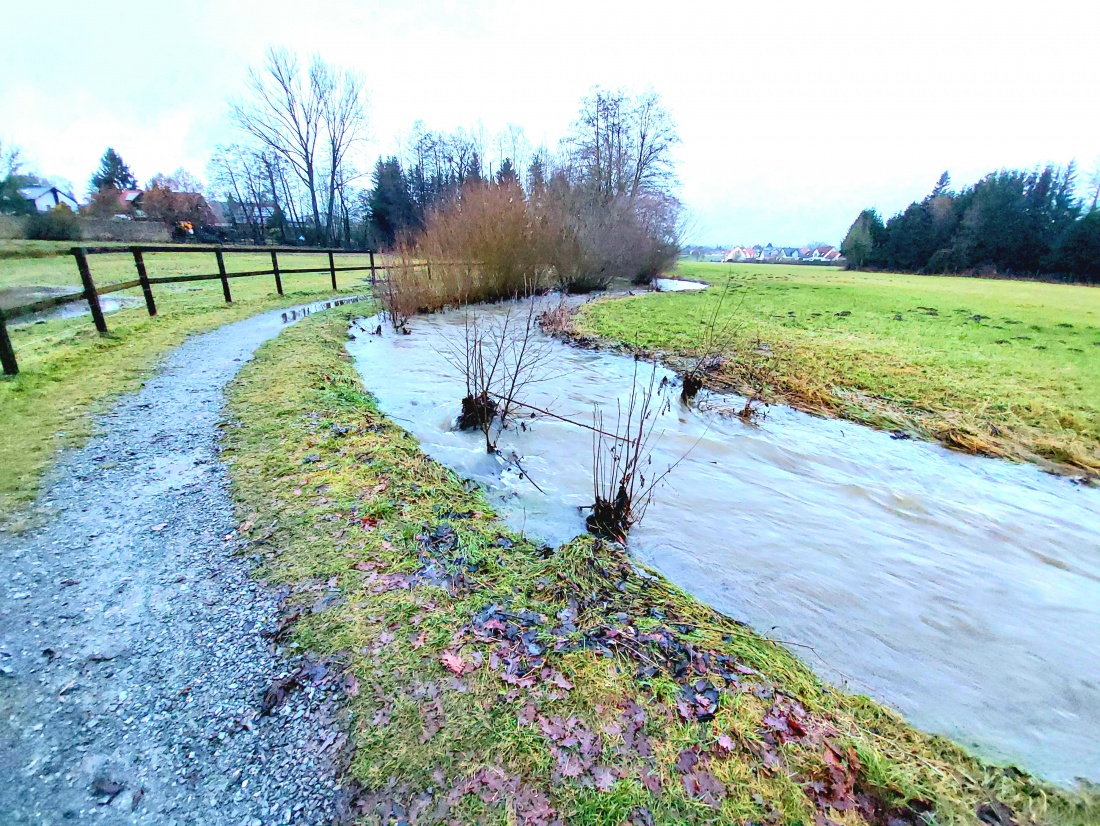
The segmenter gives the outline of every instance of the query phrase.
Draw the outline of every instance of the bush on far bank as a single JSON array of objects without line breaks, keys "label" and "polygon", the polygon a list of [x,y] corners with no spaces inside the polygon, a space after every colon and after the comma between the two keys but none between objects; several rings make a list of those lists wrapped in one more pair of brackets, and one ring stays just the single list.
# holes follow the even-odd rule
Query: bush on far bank
[{"label": "bush on far bank", "polygon": [[26,235],[29,240],[52,240],[56,241],[79,240],[82,236],[79,219],[77,215],[65,205],[59,204],[48,211],[31,215],[26,221]]}]

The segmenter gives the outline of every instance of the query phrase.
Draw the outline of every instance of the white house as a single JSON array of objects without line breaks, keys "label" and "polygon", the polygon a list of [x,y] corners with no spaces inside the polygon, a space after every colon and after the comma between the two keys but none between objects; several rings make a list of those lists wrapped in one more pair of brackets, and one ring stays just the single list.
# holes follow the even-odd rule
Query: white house
[{"label": "white house", "polygon": [[65,205],[74,212],[78,211],[79,205],[75,198],[70,194],[60,190],[53,186],[36,186],[18,190],[20,195],[33,203],[37,212],[46,212],[58,205]]}]

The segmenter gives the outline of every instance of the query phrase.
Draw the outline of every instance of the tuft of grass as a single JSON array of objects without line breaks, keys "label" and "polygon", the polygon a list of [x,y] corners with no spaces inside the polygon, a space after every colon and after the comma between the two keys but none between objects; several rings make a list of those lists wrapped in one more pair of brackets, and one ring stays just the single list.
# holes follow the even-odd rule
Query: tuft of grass
[{"label": "tuft of grass", "polygon": [[[726,349],[723,369],[707,375],[708,384],[825,415],[837,415],[877,427],[908,432],[965,451],[1032,461],[1054,470],[1100,474],[1100,362],[1091,346],[1100,341],[1100,290],[1084,286],[968,278],[847,272],[807,266],[682,263],[677,274],[722,285],[732,276],[737,335]],[[575,333],[631,346],[674,362],[699,356],[719,290],[697,293],[662,293],[607,300],[582,307],[575,324]]]},{"label": "tuft of grass", "polygon": [[482,494],[424,455],[413,438],[384,417],[360,382],[343,346],[355,309],[339,308],[306,319],[262,347],[230,388],[224,443],[243,538],[263,577],[285,587],[290,650],[308,650],[345,668],[354,754],[350,767],[353,812],[360,821],[528,823],[816,823],[977,824],[981,806],[1007,805],[1019,823],[1100,824],[1100,802],[980,762],[944,739],[924,734],[865,697],[849,696],[822,684],[789,651],[699,603],[627,557],[621,548],[583,536],[555,550],[535,546],[498,522]]},{"label": "tuft of grass", "polygon": [[[304,303],[332,293],[328,274],[285,276],[286,296],[278,297],[272,280],[265,277],[233,279],[233,304],[225,305],[219,281],[154,286],[159,316],[149,318],[138,290],[111,295],[129,297],[132,306],[106,316],[109,335],[99,336],[88,315],[30,323],[15,322],[8,327],[21,371],[16,377],[0,376],[0,518],[19,517],[34,499],[43,473],[59,449],[83,443],[94,431],[93,415],[104,410],[118,394],[137,388],[167,353],[190,336],[271,309]],[[57,279],[76,277],[71,256],[52,258],[0,262],[0,297],[10,284],[58,286]],[[154,275],[203,266],[202,262],[173,252],[149,270]],[[93,273],[108,274],[107,267],[133,267],[132,258],[110,255],[93,258]],[[342,274],[340,280],[347,292],[361,291],[365,288],[357,274]],[[115,280],[134,276],[119,268],[108,275]],[[40,270],[32,266],[44,262],[55,269]],[[231,262],[240,270],[242,262]]]}]

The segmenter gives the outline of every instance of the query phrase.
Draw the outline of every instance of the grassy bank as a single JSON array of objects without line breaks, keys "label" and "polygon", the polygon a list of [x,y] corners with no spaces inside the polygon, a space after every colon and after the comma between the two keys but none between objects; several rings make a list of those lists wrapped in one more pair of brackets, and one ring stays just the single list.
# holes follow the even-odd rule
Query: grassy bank
[{"label": "grassy bank", "polygon": [[583,537],[553,552],[509,532],[492,514],[483,496],[424,455],[414,440],[379,413],[343,350],[349,321],[357,311],[343,308],[308,318],[261,348],[231,387],[225,445],[240,516],[239,530],[268,579],[287,586],[286,627],[276,638],[344,666],[355,753],[349,770],[359,787],[351,809],[365,822],[547,823],[596,824],[706,823],[859,824],[979,823],[979,813],[1003,823],[1100,824],[1100,803],[1085,804],[1018,773],[983,766],[949,743],[914,730],[876,703],[824,687],[786,650],[706,608],[650,572],[634,568],[619,549]]},{"label": "grassy bank", "polygon": [[[21,371],[15,378],[0,376],[0,523],[20,512],[33,500],[41,475],[59,448],[80,443],[90,435],[93,425],[91,414],[102,409],[119,393],[136,388],[167,352],[182,343],[188,336],[274,308],[307,302],[332,293],[328,275],[291,275],[285,279],[286,296],[279,297],[266,277],[233,280],[234,303],[226,306],[219,281],[156,286],[158,317],[150,318],[138,296],[128,298],[139,305],[107,315],[109,335],[100,337],[87,316],[15,325],[9,328]],[[57,258],[0,260],[0,293],[16,284],[41,285],[43,280],[30,276],[39,262],[53,262],[71,277],[72,259],[66,256]],[[340,280],[351,292],[364,289],[358,274],[344,274]]]},{"label": "grassy bank", "polygon": [[[722,285],[731,277],[734,285],[722,315],[733,315],[737,334],[723,368],[709,377],[712,385],[743,391],[761,388],[766,399],[935,439],[957,449],[1055,464],[1066,470],[1100,473],[1100,290],[1088,287],[1016,281],[846,272],[814,267],[749,265],[681,264],[678,275]],[[577,321],[576,332],[675,356],[697,354],[705,325],[722,290],[713,288],[707,292],[655,294],[602,302],[584,308]]]}]

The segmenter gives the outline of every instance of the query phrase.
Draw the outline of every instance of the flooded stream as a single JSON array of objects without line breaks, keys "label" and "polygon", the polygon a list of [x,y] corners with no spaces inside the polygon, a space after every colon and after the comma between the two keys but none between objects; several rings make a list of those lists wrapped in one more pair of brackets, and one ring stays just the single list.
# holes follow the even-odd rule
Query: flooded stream
[{"label": "flooded stream", "polygon": [[[1079,777],[1100,781],[1100,492],[1024,465],[958,454],[930,443],[900,440],[856,424],[820,419],[786,408],[771,408],[757,427],[730,416],[684,408],[675,400],[659,423],[654,463],[663,468],[687,452],[628,541],[633,555],[713,607],[792,647],[824,679],[892,705],[920,728],[943,734],[995,761],[1012,762],[1057,783]],[[448,340],[462,342],[463,312],[414,318],[410,335],[371,335],[379,321],[364,319],[347,345],[367,386],[387,414],[413,434],[434,458],[481,483],[511,526],[555,545],[584,531],[582,507],[592,503],[590,431],[544,417],[503,435],[500,452],[518,457],[543,494],[506,462],[486,454],[482,434],[451,431],[465,384],[444,356]],[[552,343],[554,378],[531,389],[524,400],[565,417],[591,423],[592,404],[611,405],[629,393],[635,364],[631,358]],[[703,394],[703,406],[741,407],[738,400]]]}]

